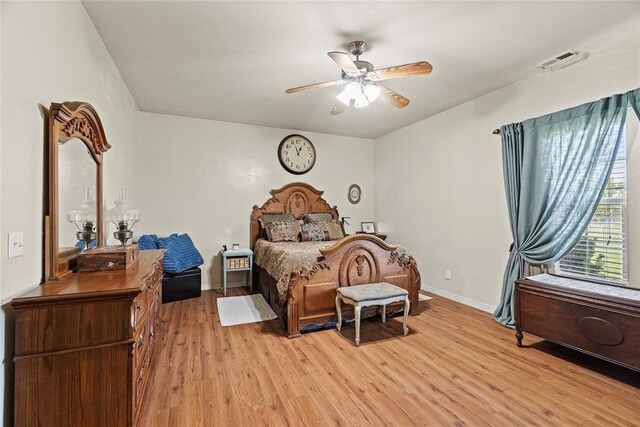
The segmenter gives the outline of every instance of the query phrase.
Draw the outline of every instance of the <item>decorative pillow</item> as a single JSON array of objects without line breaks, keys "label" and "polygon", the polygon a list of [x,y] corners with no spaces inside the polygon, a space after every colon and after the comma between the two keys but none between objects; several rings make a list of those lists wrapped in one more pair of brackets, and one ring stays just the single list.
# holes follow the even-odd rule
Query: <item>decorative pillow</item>
[{"label": "decorative pillow", "polygon": [[306,214],[303,216],[303,220],[305,224],[312,224],[317,223],[321,221],[328,221],[333,219],[332,215],[328,213],[319,213],[315,214]]},{"label": "decorative pillow", "polygon": [[266,227],[267,223],[278,222],[283,222],[296,220],[295,219],[292,213],[287,213],[285,214],[264,214],[258,219],[262,227]]},{"label": "decorative pillow", "polygon": [[338,240],[344,238],[344,233],[340,224],[338,220],[332,219],[328,221],[321,221],[317,223],[320,225],[328,232],[330,236],[330,240]]},{"label": "decorative pillow", "polygon": [[151,250],[158,249],[158,241],[157,243],[158,238],[156,234],[152,234],[150,235],[142,235],[138,240],[139,251],[140,250]]},{"label": "decorative pillow", "polygon": [[158,249],[166,249],[163,259],[163,270],[170,273],[178,273],[203,264],[204,260],[199,252],[195,247],[191,239],[188,234],[172,234],[171,236],[157,239]]},{"label": "decorative pillow", "polygon": [[298,237],[301,232],[301,227],[299,221],[295,220],[291,221],[276,221],[267,223],[265,228],[268,240],[273,242],[288,241],[298,241]]},{"label": "decorative pillow", "polygon": [[303,224],[302,228],[301,237],[301,241],[327,241],[331,240],[329,232],[326,229],[322,224]]}]

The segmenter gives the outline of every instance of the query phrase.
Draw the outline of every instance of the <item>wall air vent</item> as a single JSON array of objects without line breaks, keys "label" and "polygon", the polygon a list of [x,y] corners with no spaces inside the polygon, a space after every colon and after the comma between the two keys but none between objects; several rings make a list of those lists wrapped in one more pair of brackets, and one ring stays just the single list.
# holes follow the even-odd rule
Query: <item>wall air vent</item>
[{"label": "wall air vent", "polygon": [[585,59],[589,56],[588,52],[569,51],[548,60],[542,62],[537,66],[544,71],[555,71],[569,66],[581,61]]}]

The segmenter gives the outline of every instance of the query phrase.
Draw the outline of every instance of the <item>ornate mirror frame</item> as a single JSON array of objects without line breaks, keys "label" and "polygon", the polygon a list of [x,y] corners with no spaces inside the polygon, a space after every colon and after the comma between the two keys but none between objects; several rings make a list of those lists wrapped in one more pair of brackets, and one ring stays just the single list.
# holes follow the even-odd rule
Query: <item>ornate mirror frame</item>
[{"label": "ornate mirror frame", "polygon": [[100,119],[95,109],[90,104],[83,102],[51,103],[48,115],[48,195],[47,212],[45,212],[45,255],[44,259],[45,275],[45,281],[56,280],[72,272],[76,265],[78,251],[59,252],[59,219],[58,206],[59,202],[58,173],[58,147],[75,137],[81,140],[86,146],[97,166],[96,176],[97,202],[97,246],[104,246],[103,223],[103,154],[111,147],[107,142]]}]

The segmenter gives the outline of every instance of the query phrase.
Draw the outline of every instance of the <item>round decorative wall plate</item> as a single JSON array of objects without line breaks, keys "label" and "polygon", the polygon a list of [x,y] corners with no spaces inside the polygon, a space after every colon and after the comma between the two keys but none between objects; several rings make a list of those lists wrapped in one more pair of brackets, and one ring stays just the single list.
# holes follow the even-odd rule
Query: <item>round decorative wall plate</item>
[{"label": "round decorative wall plate", "polygon": [[348,197],[349,201],[353,204],[358,204],[361,198],[361,188],[356,184],[352,184],[349,188],[348,193]]},{"label": "round decorative wall plate", "polygon": [[316,151],[314,146],[310,140],[302,135],[293,134],[284,138],[281,142],[278,148],[278,157],[280,162],[284,169],[293,174],[302,174],[306,173],[312,169],[316,160]]}]

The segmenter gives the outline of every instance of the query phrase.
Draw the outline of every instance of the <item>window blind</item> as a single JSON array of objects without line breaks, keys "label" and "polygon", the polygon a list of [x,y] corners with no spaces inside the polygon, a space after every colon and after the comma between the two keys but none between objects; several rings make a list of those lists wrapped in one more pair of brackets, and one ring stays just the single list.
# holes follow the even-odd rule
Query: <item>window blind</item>
[{"label": "window blind", "polygon": [[557,263],[558,270],[563,274],[623,284],[628,284],[627,247],[627,155],[625,135],[623,132],[621,143],[612,172],[600,202],[590,223],[582,237],[570,253]]}]

